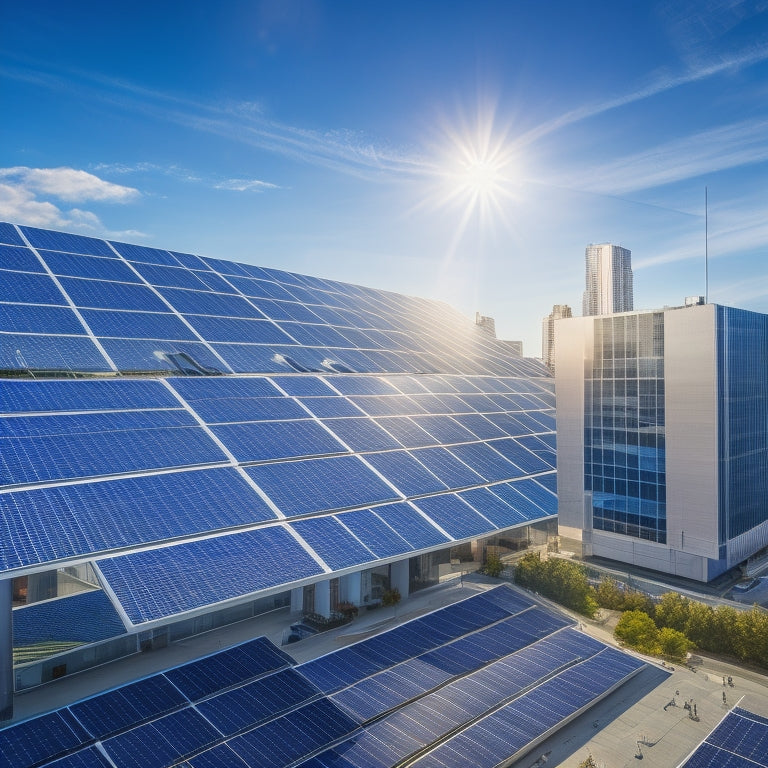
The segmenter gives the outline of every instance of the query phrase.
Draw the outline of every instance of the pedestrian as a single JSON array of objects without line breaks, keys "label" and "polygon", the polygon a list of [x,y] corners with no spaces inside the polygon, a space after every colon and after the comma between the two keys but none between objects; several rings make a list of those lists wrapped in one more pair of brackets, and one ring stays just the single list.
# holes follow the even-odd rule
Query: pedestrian
[{"label": "pedestrian", "polygon": [[727,702],[726,697],[726,693],[727,692],[723,691],[722,696],[723,700],[723,704],[726,704]]}]

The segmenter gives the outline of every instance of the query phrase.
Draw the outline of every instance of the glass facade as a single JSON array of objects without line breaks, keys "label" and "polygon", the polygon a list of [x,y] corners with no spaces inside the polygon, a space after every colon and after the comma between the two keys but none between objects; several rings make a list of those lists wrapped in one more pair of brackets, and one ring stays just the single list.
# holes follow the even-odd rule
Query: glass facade
[{"label": "glass facade", "polygon": [[664,351],[664,312],[595,318],[593,364],[585,389],[585,490],[592,493],[592,524],[595,529],[660,543],[666,543]]},{"label": "glass facade", "polygon": [[720,515],[720,543],[724,543],[768,520],[768,358],[768,315],[717,306],[717,337],[718,347],[719,431],[720,508],[725,513]]}]

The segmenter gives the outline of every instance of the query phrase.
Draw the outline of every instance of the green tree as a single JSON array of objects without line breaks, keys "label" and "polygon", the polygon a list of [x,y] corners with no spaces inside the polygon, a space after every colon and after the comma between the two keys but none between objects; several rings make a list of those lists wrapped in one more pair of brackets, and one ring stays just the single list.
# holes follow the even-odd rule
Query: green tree
[{"label": "green tree", "polygon": [[656,655],[660,652],[659,639],[659,631],[654,622],[647,614],[641,611],[625,611],[618,622],[614,632],[615,637],[629,646],[647,654]]},{"label": "green tree", "polygon": [[397,587],[385,590],[382,594],[381,602],[383,607],[396,607],[401,600],[401,593]]},{"label": "green tree", "polygon": [[494,553],[488,553],[485,561],[484,570],[487,575],[493,577],[499,577],[503,570],[504,566],[499,556]]},{"label": "green tree", "polygon": [[675,592],[668,592],[663,595],[660,601],[655,607],[655,613],[654,617],[658,628],[667,627],[681,632],[685,632],[689,621],[691,601]]},{"label": "green tree", "polygon": [[687,652],[693,648],[693,644],[684,633],[669,627],[662,627],[658,633],[658,644],[663,656],[682,662],[686,659]]},{"label": "green tree", "polygon": [[750,611],[741,612],[738,617],[734,633],[733,645],[735,654],[740,660],[753,662],[768,667],[768,613],[754,605]]},{"label": "green tree", "polygon": [[714,617],[714,611],[712,607],[703,603],[696,601],[689,601],[688,610],[688,616],[684,630],[688,638],[699,648],[703,650],[711,650],[710,645],[715,622]]},{"label": "green tree", "polygon": [[702,646],[715,653],[731,655],[736,655],[736,634],[738,630],[738,620],[741,612],[730,606],[718,605],[714,610],[712,633],[708,639],[708,646]]},{"label": "green tree", "polygon": [[636,590],[627,590],[624,595],[624,599],[621,608],[623,611],[634,610],[640,610],[647,614],[653,618],[655,613],[655,605],[648,595]]},{"label": "green tree", "polygon": [[623,590],[619,588],[618,583],[615,579],[609,577],[602,578],[596,590],[595,595],[598,605],[610,610],[620,610],[624,600]]}]

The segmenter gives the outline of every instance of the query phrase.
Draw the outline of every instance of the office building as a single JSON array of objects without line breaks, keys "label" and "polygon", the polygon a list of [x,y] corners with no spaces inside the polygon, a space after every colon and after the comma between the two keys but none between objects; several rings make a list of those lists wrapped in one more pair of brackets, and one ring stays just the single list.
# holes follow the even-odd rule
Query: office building
[{"label": "office building", "polygon": [[633,275],[631,265],[631,250],[611,244],[588,245],[585,251],[586,283],[582,306],[582,315],[593,316],[633,310]]},{"label": "office building", "polygon": [[484,331],[493,338],[496,338],[495,319],[492,317],[482,315],[478,312],[476,312],[475,321],[476,326]]},{"label": "office building", "polygon": [[559,531],[565,548],[706,582],[744,561],[768,545],[768,315],[710,304],[660,310],[570,319],[556,323]]},{"label": "office building", "polygon": [[554,374],[555,370],[555,335],[554,328],[555,320],[572,317],[572,309],[566,304],[555,304],[550,314],[542,320],[542,361]]}]

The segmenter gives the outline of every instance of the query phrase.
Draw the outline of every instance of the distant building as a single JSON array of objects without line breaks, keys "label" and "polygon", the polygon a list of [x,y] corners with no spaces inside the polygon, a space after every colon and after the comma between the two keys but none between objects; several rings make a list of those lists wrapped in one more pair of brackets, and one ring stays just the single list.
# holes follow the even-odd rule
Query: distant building
[{"label": "distant building", "polygon": [[583,295],[582,312],[583,316],[593,316],[633,310],[633,275],[631,265],[631,250],[611,244],[588,245],[585,251],[586,283],[585,291]]},{"label": "distant building", "polygon": [[564,320],[556,324],[559,531],[564,548],[706,582],[768,547],[768,315],[710,304]]},{"label": "distant building", "polygon": [[475,324],[489,334],[491,337],[496,338],[495,321],[492,317],[483,316],[478,312],[476,311]]},{"label": "distant building", "polygon": [[572,317],[572,311],[569,305],[565,304],[556,304],[549,315],[542,320],[542,360],[554,373],[555,369],[555,344],[554,321],[558,319]]}]

